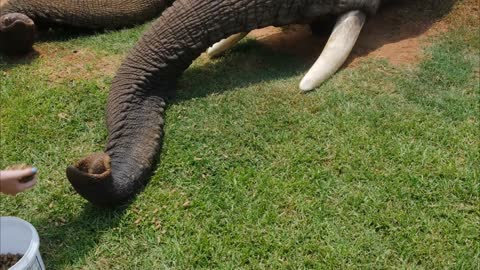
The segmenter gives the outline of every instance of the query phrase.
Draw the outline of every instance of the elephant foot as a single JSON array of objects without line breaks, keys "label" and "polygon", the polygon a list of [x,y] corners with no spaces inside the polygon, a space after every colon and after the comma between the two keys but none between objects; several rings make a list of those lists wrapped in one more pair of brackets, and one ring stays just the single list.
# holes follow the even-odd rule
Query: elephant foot
[{"label": "elephant foot", "polygon": [[0,51],[8,55],[15,55],[22,54],[26,53],[31,50],[34,42],[35,34],[35,25],[32,19],[27,16],[23,14],[17,13],[9,13],[0,17]]},{"label": "elephant foot", "polygon": [[69,180],[74,189],[86,199],[96,205],[103,206],[107,206],[110,204],[108,200],[108,194],[103,194],[110,189],[111,184],[112,186],[112,178],[110,161],[110,157],[104,153],[95,153],[80,161],[76,164],[67,168],[66,173]]}]

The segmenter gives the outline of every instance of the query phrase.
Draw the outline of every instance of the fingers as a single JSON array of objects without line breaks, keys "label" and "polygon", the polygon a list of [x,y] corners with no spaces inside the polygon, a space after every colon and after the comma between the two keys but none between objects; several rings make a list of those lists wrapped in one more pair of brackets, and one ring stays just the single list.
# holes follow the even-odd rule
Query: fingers
[{"label": "fingers", "polygon": [[8,170],[0,171],[0,192],[10,195],[16,195],[16,194],[32,187],[36,184],[37,180],[36,176],[37,170],[36,168],[28,168],[26,169]]},{"label": "fingers", "polygon": [[9,170],[1,171],[0,173],[0,177],[2,180],[21,179],[26,178],[32,176],[36,174],[37,170],[36,168],[25,168],[27,169],[15,170]]},{"label": "fingers", "polygon": [[37,183],[37,178],[35,178],[37,177],[33,178],[33,180],[23,183],[19,183],[17,186],[19,191],[23,191],[31,188]]}]

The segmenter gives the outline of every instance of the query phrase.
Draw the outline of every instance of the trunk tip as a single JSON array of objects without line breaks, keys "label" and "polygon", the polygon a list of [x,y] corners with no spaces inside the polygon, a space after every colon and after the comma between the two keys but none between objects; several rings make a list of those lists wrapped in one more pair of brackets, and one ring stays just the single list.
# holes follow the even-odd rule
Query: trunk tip
[{"label": "trunk tip", "polygon": [[95,153],[80,161],[75,165],[67,167],[66,174],[69,181],[75,190],[84,198],[96,206],[107,207],[111,207],[117,204],[118,200],[113,188],[113,182],[110,164],[110,158],[107,154],[101,153]]},{"label": "trunk tip", "polygon": [[20,13],[8,13],[0,17],[0,52],[4,53],[8,55],[15,55],[22,54],[26,53],[31,50],[34,42],[35,34],[35,25],[32,19],[25,15]]}]

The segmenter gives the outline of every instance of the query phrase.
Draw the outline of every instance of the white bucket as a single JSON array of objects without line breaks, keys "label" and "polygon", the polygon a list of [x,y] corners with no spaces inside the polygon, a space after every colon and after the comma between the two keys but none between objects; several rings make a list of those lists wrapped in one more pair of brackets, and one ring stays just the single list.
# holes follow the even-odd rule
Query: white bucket
[{"label": "white bucket", "polygon": [[39,237],[35,228],[29,223],[17,217],[0,217],[0,254],[5,254],[9,253],[18,254],[23,254],[23,256],[15,265],[10,268],[10,270],[44,270],[45,268],[44,264],[39,251]]}]

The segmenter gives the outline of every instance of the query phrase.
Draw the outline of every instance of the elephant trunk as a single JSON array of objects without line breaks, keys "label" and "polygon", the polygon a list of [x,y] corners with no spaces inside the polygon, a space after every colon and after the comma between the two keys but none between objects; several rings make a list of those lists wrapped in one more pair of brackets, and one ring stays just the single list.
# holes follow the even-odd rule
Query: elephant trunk
[{"label": "elephant trunk", "polygon": [[89,29],[114,29],[129,26],[143,22],[153,18],[162,12],[174,0],[98,0],[94,1],[88,0],[69,1],[61,0],[0,0],[0,51],[9,55],[14,54],[22,54],[27,52],[31,49],[34,42],[35,32],[35,25],[65,25]]},{"label": "elephant trunk", "polygon": [[[96,205],[109,207],[118,205],[134,197],[146,184],[151,174],[155,159],[155,155],[160,152],[164,121],[164,110],[166,105],[162,97],[152,92],[142,94],[138,93],[133,97],[127,98],[115,91],[110,96],[107,109],[108,116],[107,123],[109,131],[109,138],[105,153],[95,153],[82,160],[75,165],[67,167],[67,177],[76,191],[89,201]],[[122,111],[129,111],[129,114],[123,114]]]},{"label": "elephant trunk", "polygon": [[93,1],[85,0],[75,1],[53,0],[4,0],[0,5],[0,16],[11,13],[18,13],[23,14],[29,17],[37,24],[41,23],[50,24],[61,24],[91,29],[106,28],[117,28],[140,23],[153,18],[166,8],[173,0],[101,0]]},{"label": "elephant trunk", "polygon": [[[345,0],[338,0],[336,5],[320,5],[320,1],[303,1],[281,0],[270,1],[228,0],[177,0],[163,14],[144,35],[122,64],[115,78],[108,98],[107,109],[107,125],[109,133],[109,140],[106,147],[105,154],[95,155],[93,159],[100,156],[101,171],[96,172],[95,164],[90,157],[67,169],[67,175],[71,183],[80,194],[92,203],[99,205],[116,205],[132,198],[145,186],[152,171],[156,157],[160,150],[163,133],[165,100],[174,92],[177,79],[192,62],[213,43],[233,34],[271,25],[284,25],[294,23],[310,22],[315,17],[330,13],[343,13],[350,9]],[[363,0],[351,0],[357,10]]]}]

